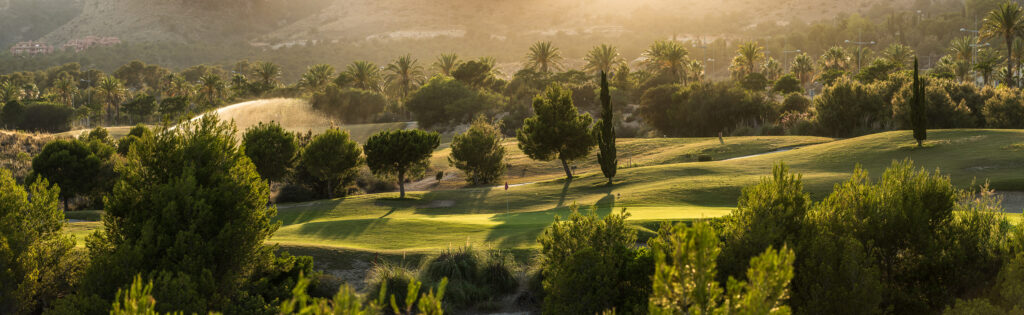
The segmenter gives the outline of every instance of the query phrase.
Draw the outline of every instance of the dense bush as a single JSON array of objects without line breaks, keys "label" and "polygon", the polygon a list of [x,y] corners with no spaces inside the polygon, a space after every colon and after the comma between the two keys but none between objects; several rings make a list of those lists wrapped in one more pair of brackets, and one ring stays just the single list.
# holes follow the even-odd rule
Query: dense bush
[{"label": "dense bush", "polygon": [[882,129],[888,124],[891,113],[886,101],[873,89],[856,81],[841,79],[833,85],[824,88],[820,95],[815,98],[813,103],[817,113],[817,120],[820,125],[820,130],[829,136],[847,137],[861,134],[874,130]]},{"label": "dense bush", "polygon": [[488,115],[505,105],[506,101],[502,96],[487,91],[476,90],[460,81],[441,76],[435,76],[422,87],[410,96],[409,100],[405,104],[406,109],[411,113],[420,126],[425,129],[438,128],[444,129],[451,126],[469,122],[478,115],[483,114]]},{"label": "dense bush", "polygon": [[437,256],[427,260],[421,270],[421,278],[428,284],[434,284],[446,278],[450,281],[447,287],[445,305],[453,309],[465,309],[490,302],[500,301],[503,296],[513,293],[518,288],[518,283],[513,273],[513,265],[510,258],[502,256],[498,253],[490,253],[468,248],[452,249],[443,251]]},{"label": "dense bush", "polygon": [[784,303],[788,295],[789,283],[793,276],[794,252],[786,247],[776,251],[770,247],[761,254],[750,259],[750,268],[746,271],[746,281],[729,277],[724,288],[717,280],[716,260],[719,254],[720,241],[712,228],[703,222],[698,222],[692,228],[680,223],[672,227],[664,226],[660,237],[651,241],[651,249],[655,254],[655,270],[649,311],[654,314],[789,314],[791,309]]},{"label": "dense bush", "polygon": [[70,290],[77,280],[82,266],[80,254],[74,252],[75,239],[63,232],[64,216],[59,204],[59,188],[51,185],[44,180],[38,180],[27,186],[17,185],[8,169],[0,169],[0,314],[36,314],[51,306],[55,300]]},{"label": "dense bush", "polygon": [[5,121],[21,130],[44,132],[61,132],[71,130],[71,123],[74,116],[74,110],[67,106],[53,103],[29,102],[20,109],[20,115],[8,117],[5,112]]},{"label": "dense bush", "polygon": [[541,256],[544,295],[543,304],[543,313],[560,314],[593,314],[612,309],[628,314],[644,313],[651,288],[650,276],[653,272],[653,265],[650,251],[636,246],[637,231],[626,226],[627,213],[609,214],[601,220],[594,211],[587,214],[579,213],[574,205],[572,215],[566,220],[556,219],[552,226],[546,229],[538,239],[542,246]]},{"label": "dense bush", "polygon": [[128,134],[124,137],[117,141],[117,152],[123,156],[127,156],[131,147],[140,140],[144,137],[152,135],[152,131],[146,126],[141,124],[138,124],[130,129]]},{"label": "dense bush", "polygon": [[105,205],[104,230],[87,240],[91,261],[76,295],[66,297],[67,304],[54,312],[90,313],[100,304],[110,305],[118,288],[129,284],[137,274],[154,282],[153,297],[162,303],[155,306],[159,311],[182,310],[189,312],[202,312],[227,309],[245,296],[240,294],[248,280],[259,269],[258,258],[268,253],[263,243],[279,226],[270,220],[276,215],[276,208],[268,206],[269,191],[266,183],[261,180],[254,167],[238,147],[233,125],[219,121],[215,114],[207,116],[138,142],[123,167],[119,168],[120,178]]},{"label": "dense bush", "polygon": [[1024,128],[1024,101],[1018,92],[1006,89],[1001,89],[996,91],[995,95],[987,100],[982,111],[983,111],[987,127],[994,128]]},{"label": "dense bush", "polygon": [[675,137],[716,136],[720,131],[728,134],[740,124],[759,124],[769,118],[774,119],[775,114],[772,104],[763,96],[758,93],[749,92],[728,82],[695,83],[683,88],[675,86],[660,86],[644,93],[641,102],[641,114],[647,123],[666,135]]},{"label": "dense bush", "polygon": [[804,90],[801,85],[801,82],[792,74],[788,74],[783,76],[776,80],[772,88],[772,92],[780,94],[785,95],[793,93],[802,94]]},{"label": "dense bush", "polygon": [[792,112],[799,113],[803,113],[808,111],[811,105],[811,100],[798,93],[788,93],[783,101],[782,106],[779,111],[781,113]]},{"label": "dense bush", "polygon": [[947,177],[914,169],[911,162],[895,163],[873,184],[864,170],[856,170],[850,180],[837,186],[833,192],[820,203],[811,204],[797,177],[788,174],[784,168],[776,167],[774,176],[744,191],[737,214],[728,221],[725,230],[725,247],[719,261],[722,269],[739,278],[747,259],[766,247],[784,245],[796,249],[795,274],[790,302],[797,312],[814,314],[919,313],[937,312],[953,302],[955,298],[984,290],[992,285],[1005,261],[1010,224],[999,213],[999,208],[992,198],[954,188]]},{"label": "dense bush", "polygon": [[[972,128],[977,126],[976,118],[966,104],[954,102],[950,97],[946,89],[934,82],[929,82],[925,89],[925,114],[928,128],[946,129],[951,128]],[[892,103],[894,123],[897,128],[906,129],[912,128],[911,109],[912,89],[911,85],[905,85],[892,99]]]},{"label": "dense bush", "polygon": [[360,89],[346,88],[341,88],[335,85],[331,85],[326,87],[323,91],[315,93],[312,97],[311,103],[313,108],[323,112],[342,123],[349,124],[354,124],[372,122],[376,121],[376,117],[380,115],[387,107],[388,103],[384,96],[378,92]]}]

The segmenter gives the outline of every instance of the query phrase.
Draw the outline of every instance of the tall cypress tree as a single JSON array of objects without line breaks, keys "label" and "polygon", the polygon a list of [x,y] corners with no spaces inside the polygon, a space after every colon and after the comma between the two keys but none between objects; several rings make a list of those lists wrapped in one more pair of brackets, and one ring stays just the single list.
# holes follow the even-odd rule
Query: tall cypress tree
[{"label": "tall cypress tree", "polygon": [[925,83],[920,80],[919,76],[918,61],[915,56],[912,91],[911,108],[911,119],[914,137],[917,141],[919,147],[923,146],[923,142],[927,137],[927,116],[925,102]]},{"label": "tall cypress tree", "polygon": [[611,184],[617,170],[617,160],[615,143],[616,137],[614,129],[613,109],[611,104],[610,95],[606,73],[602,70],[601,77],[601,87],[600,98],[602,106],[602,112],[601,119],[597,123],[594,130],[595,139],[599,146],[598,160],[604,176],[608,178],[608,184]]}]

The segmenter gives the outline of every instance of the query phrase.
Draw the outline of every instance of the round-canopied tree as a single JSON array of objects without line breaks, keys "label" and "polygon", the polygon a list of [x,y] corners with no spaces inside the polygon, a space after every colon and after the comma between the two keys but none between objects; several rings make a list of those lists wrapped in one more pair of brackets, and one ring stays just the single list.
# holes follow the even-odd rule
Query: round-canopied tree
[{"label": "round-canopied tree", "polygon": [[455,136],[451,145],[451,155],[448,159],[450,164],[466,173],[466,180],[473,184],[481,184],[492,183],[502,176],[506,168],[504,161],[506,151],[501,143],[502,137],[498,127],[490,123],[482,116],[478,117],[466,132]]},{"label": "round-canopied tree", "polygon": [[400,199],[405,197],[405,185],[406,176],[412,168],[426,163],[435,149],[440,145],[439,133],[420,130],[393,130],[379,132],[369,138],[364,146],[368,166],[375,175],[381,176],[396,175],[400,189]]},{"label": "round-canopied tree", "polygon": [[42,150],[32,161],[33,172],[29,177],[34,178],[44,178],[61,187],[61,196],[67,210],[67,200],[72,197],[93,193],[101,193],[111,190],[115,178],[114,165],[112,158],[115,152],[114,148],[99,140],[94,139],[89,141],[77,140],[55,140],[45,145]]},{"label": "round-canopied tree", "polygon": [[332,128],[314,137],[303,150],[299,162],[302,169],[318,179],[325,182],[328,197],[334,197],[337,189],[352,177],[357,167],[363,164],[362,152],[357,143],[351,139],[348,133],[335,128]]},{"label": "round-canopied tree", "polygon": [[591,125],[593,120],[588,113],[580,114],[572,101],[572,92],[557,85],[551,85],[543,95],[538,95],[533,101],[534,116],[526,119],[522,128],[517,131],[518,146],[527,155],[534,160],[549,161],[556,158],[561,161],[567,178],[572,179],[572,173],[567,162],[586,156],[594,146],[594,142],[590,132]]},{"label": "round-canopied tree", "polygon": [[287,175],[294,164],[298,154],[299,148],[295,135],[285,130],[277,123],[273,121],[265,124],[261,122],[257,125],[247,129],[242,138],[243,150],[256,167],[258,173],[264,178],[270,181],[280,181]]}]

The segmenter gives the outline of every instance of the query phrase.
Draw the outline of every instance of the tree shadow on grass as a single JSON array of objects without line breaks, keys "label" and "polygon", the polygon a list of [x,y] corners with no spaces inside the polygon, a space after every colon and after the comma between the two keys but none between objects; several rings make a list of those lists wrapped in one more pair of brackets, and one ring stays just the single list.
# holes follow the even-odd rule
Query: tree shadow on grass
[{"label": "tree shadow on grass", "polygon": [[[534,243],[539,235],[549,226],[553,223],[556,217],[564,219],[570,216],[572,205],[556,207],[545,211],[511,213],[494,215],[490,220],[502,222],[496,226],[492,228],[486,239],[488,243],[496,244],[501,248],[509,248],[518,247]],[[615,195],[608,193],[588,209],[586,206],[579,205],[577,210],[585,213],[592,210],[601,218],[613,212],[615,205]]]}]

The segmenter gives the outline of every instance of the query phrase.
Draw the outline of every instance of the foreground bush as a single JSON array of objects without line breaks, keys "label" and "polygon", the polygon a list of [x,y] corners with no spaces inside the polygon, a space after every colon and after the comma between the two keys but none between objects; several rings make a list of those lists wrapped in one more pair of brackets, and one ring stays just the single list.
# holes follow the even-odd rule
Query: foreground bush
[{"label": "foreground bush", "polygon": [[768,247],[787,246],[796,250],[795,274],[790,302],[798,313],[818,314],[933,313],[942,310],[959,297],[986,290],[995,282],[1010,250],[1010,225],[1000,213],[998,203],[985,195],[954,188],[947,176],[915,169],[910,161],[893,163],[875,183],[870,180],[866,171],[857,169],[849,180],[836,186],[833,192],[820,203],[810,203],[799,178],[788,174],[784,167],[776,167],[774,176],[744,191],[736,214],[726,226],[725,248],[719,261],[730,276],[741,277],[745,259]]},{"label": "foreground bush", "polygon": [[518,288],[518,283],[513,274],[511,260],[497,255],[477,250],[468,247],[454,250],[447,250],[426,262],[421,271],[421,276],[428,284],[438,283],[443,279],[448,279],[446,306],[455,309],[467,309],[488,302],[492,303],[504,296],[512,293]]},{"label": "foreground bush", "polygon": [[679,224],[662,230],[663,235],[652,241],[651,248],[655,255],[656,270],[653,279],[653,290],[650,300],[650,313],[655,314],[789,314],[791,309],[782,303],[787,297],[789,283],[793,276],[794,252],[784,247],[780,250],[768,249],[750,260],[750,267],[746,273],[746,282],[729,277],[724,290],[716,278],[716,262],[720,249],[720,242],[713,229],[704,223],[699,222],[692,228]]},{"label": "foreground bush", "polygon": [[97,313],[109,306],[119,288],[130,284],[136,275],[154,283],[153,296],[162,303],[155,306],[158,311],[182,311],[193,313],[229,309],[252,293],[245,293],[244,287],[263,267],[260,258],[273,253],[262,244],[279,226],[272,220],[277,210],[267,205],[269,189],[237,145],[234,126],[220,121],[211,114],[173,130],[144,138],[130,152],[127,162],[119,170],[121,177],[105,206],[104,229],[86,240],[91,261],[76,295],[71,297],[53,313]]},{"label": "foreground bush", "polygon": [[31,314],[38,313],[52,304],[54,300],[69,290],[77,279],[80,268],[78,255],[73,254],[75,243],[73,237],[63,233],[64,216],[59,203],[59,188],[50,185],[44,180],[38,180],[25,187],[17,184],[8,170],[0,168],[0,314]]},{"label": "foreground bush", "polygon": [[650,274],[654,274],[650,251],[636,246],[637,231],[626,226],[627,213],[610,214],[601,220],[593,210],[587,214],[579,213],[574,205],[571,216],[565,221],[557,218],[551,227],[547,228],[539,238],[541,245],[542,282],[545,294],[543,301],[543,312],[553,314],[593,314],[612,309],[624,314],[644,313],[651,288]]}]

